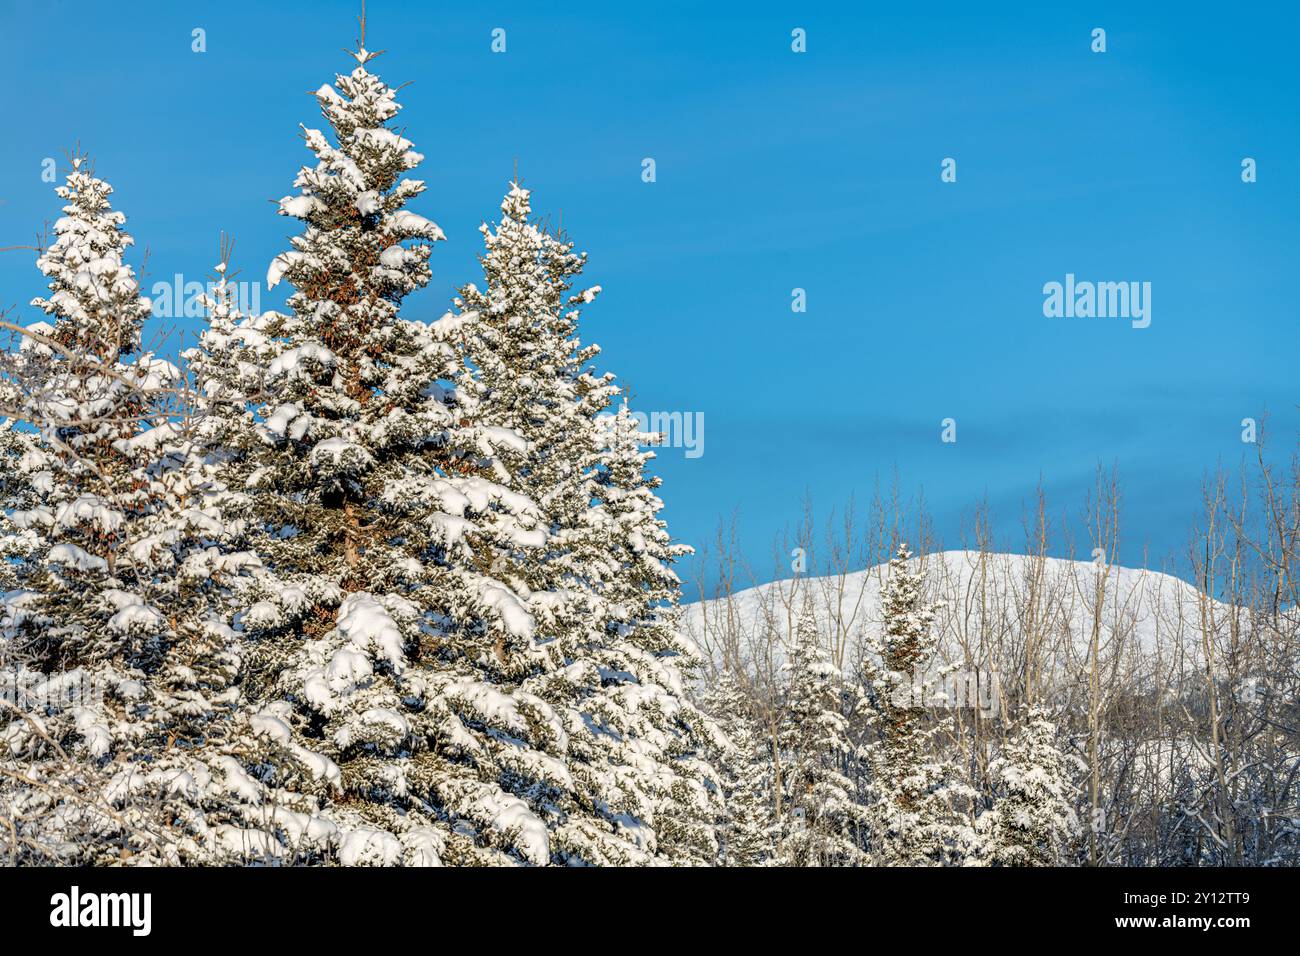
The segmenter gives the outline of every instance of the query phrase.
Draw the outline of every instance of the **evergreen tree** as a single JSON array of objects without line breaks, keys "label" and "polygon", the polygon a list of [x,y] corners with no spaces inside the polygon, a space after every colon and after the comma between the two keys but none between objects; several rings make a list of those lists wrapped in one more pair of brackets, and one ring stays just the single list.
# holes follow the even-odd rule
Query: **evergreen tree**
[{"label": "evergreen tree", "polygon": [[786,815],[779,862],[788,866],[847,866],[865,863],[858,836],[865,819],[853,783],[844,772],[855,751],[848,737],[849,723],[843,711],[842,680],[824,652],[811,604],[806,604],[798,619],[789,655],[785,723],[781,742],[786,775]]},{"label": "evergreen tree", "polygon": [[922,573],[910,566],[911,554],[903,544],[890,562],[889,575],[882,596],[884,619],[883,635],[870,640],[864,670],[875,740],[866,747],[866,759],[872,775],[869,800],[872,861],[877,865],[934,865],[959,861],[971,838],[958,806],[972,795],[954,766],[936,755],[935,730],[916,691],[924,688],[937,641],[931,629],[937,606],[924,602]]},{"label": "evergreen tree", "polygon": [[[711,863],[718,853],[711,820],[722,810],[722,784],[708,755],[712,741],[709,722],[691,701],[685,683],[699,675],[700,652],[679,633],[680,582],[671,565],[691,548],[672,543],[665,524],[658,516],[663,505],[656,492],[662,481],[647,470],[655,454],[642,446],[657,444],[661,436],[643,432],[624,400],[614,414],[598,417],[596,468],[588,474],[586,496],[589,503],[578,528],[568,535],[592,609],[591,627],[601,636],[592,652],[600,668],[601,684],[579,701],[584,714],[596,716],[621,729],[619,745],[605,758],[616,765],[643,767],[640,786],[657,793],[659,852],[670,861],[697,865]],[[646,767],[645,756],[653,752],[658,764]],[[607,746],[616,741],[606,734],[596,739]]]},{"label": "evergreen tree", "polygon": [[55,190],[66,206],[55,226],[55,241],[39,255],[37,266],[48,279],[49,294],[32,301],[55,321],[30,323],[12,367],[17,378],[22,417],[33,428],[16,463],[28,494],[5,515],[10,540],[21,540],[23,555],[11,569],[17,587],[6,596],[9,648],[21,655],[23,700],[6,715],[6,781],[27,783],[11,800],[18,819],[32,821],[32,843],[45,843],[54,857],[76,863],[113,829],[93,791],[106,777],[108,760],[137,754],[135,732],[144,676],[157,662],[168,632],[164,617],[144,597],[149,575],[130,548],[132,522],[153,504],[147,487],[141,487],[130,445],[146,412],[146,397],[130,357],[139,350],[141,327],[150,307],[122,255],[133,241],[122,228],[126,217],[110,208],[111,186],[93,176],[86,160],[78,155],[64,184]]},{"label": "evergreen tree", "polygon": [[255,393],[264,397],[253,415],[262,446],[230,461],[231,484],[248,490],[247,520],[268,573],[260,592],[236,620],[251,641],[249,691],[266,705],[252,718],[257,730],[296,756],[296,765],[276,767],[275,783],[320,796],[340,828],[336,857],[343,863],[562,861],[569,857],[567,828],[583,828],[583,794],[569,766],[571,722],[525,683],[546,669],[548,654],[537,637],[534,612],[549,605],[544,593],[524,588],[518,568],[547,537],[532,501],[499,481],[510,477],[502,459],[523,449],[519,435],[473,418],[473,406],[443,386],[454,377],[454,353],[427,325],[399,317],[401,299],[428,281],[430,245],[443,237],[436,225],[404,207],[425,188],[405,175],[423,159],[389,124],[399,110],[392,90],[366,68],[375,55],[361,47],[354,70],[316,93],[334,140],[312,128],[304,136],[317,161],[298,174],[299,194],[282,199],[280,212],[306,224],[270,269],[269,280],[291,282],[290,315],[268,315],[258,329],[275,352]]},{"label": "evergreen tree", "polygon": [[[589,366],[599,349],[578,340],[580,306],[593,300],[599,287],[569,294],[586,258],[531,220],[530,192],[512,183],[495,226],[484,225],[483,288],[470,284],[461,289],[457,312],[438,323],[440,334],[462,354],[455,381],[470,420],[494,431],[509,430],[524,442],[501,453],[505,483],[538,504],[545,545],[521,556],[512,584],[527,595],[548,655],[548,666],[525,685],[567,716],[571,768],[587,818],[573,815],[556,839],[574,858],[589,862],[629,862],[656,857],[679,863],[708,863],[716,853],[711,823],[720,797],[715,773],[704,755],[706,722],[687,697],[682,676],[699,663],[693,649],[675,633],[680,584],[670,564],[689,549],[671,544],[659,513],[658,480],[644,471],[652,455],[638,446],[649,440],[625,406],[615,415],[601,415],[616,391],[610,375],[596,375]],[[612,852],[605,836],[595,843],[591,834],[614,834],[628,846]]]},{"label": "evergreen tree", "polygon": [[1075,792],[1070,776],[1083,768],[1077,758],[1072,761],[1056,745],[1056,729],[1045,708],[1031,708],[1006,743],[1003,752],[989,764],[990,779],[995,793],[994,805],[976,819],[977,860],[996,866],[1059,866],[1071,861],[1081,830],[1075,807]]},{"label": "evergreen tree", "polygon": [[576,656],[570,642],[585,643],[594,606],[583,584],[599,554],[578,553],[582,542],[574,539],[590,505],[589,475],[597,460],[595,421],[617,391],[610,375],[596,376],[588,367],[600,349],[580,343],[577,332],[581,304],[593,301],[600,287],[568,295],[587,258],[531,220],[531,193],[513,182],[501,205],[501,217],[495,225],[482,224],[484,288],[469,282],[456,298],[457,314],[445,316],[434,328],[457,348],[462,358],[453,380],[469,419],[486,428],[520,436],[521,444],[500,448],[499,480],[536,503],[547,538],[546,545],[522,556],[516,571],[527,592],[553,592],[555,597],[538,610],[545,624],[563,643],[556,648],[559,658]]},{"label": "evergreen tree", "polygon": [[11,678],[21,691],[7,716],[4,776],[12,819],[24,821],[23,845],[66,863],[228,862],[248,859],[260,838],[231,847],[229,833],[252,834],[264,819],[261,797],[249,787],[224,731],[237,702],[238,653],[222,618],[222,595],[250,558],[223,551],[224,531],[190,465],[189,445],[178,415],[179,369],[148,354],[136,355],[148,306],[122,253],[132,244],[109,200],[112,191],[79,156],[58,194],[67,202],[52,245],[37,259],[51,293],[33,301],[55,320],[28,325],[11,384],[31,430],[16,440],[23,495],[9,498],[6,540],[22,543],[9,571],[17,587],[6,595],[7,650],[19,655]]},{"label": "evergreen tree", "polygon": [[562,530],[560,537],[568,545],[582,571],[581,579],[593,595],[598,627],[609,643],[621,638],[652,655],[690,656],[691,651],[677,633],[677,611],[680,600],[680,580],[671,567],[678,559],[693,552],[689,546],[672,543],[665,522],[657,516],[664,505],[656,493],[662,480],[646,470],[656,455],[643,447],[658,444],[662,436],[643,431],[624,399],[615,412],[597,417],[593,439],[598,450],[583,486],[582,499],[588,503],[576,528]]},{"label": "evergreen tree", "polygon": [[761,732],[751,712],[752,702],[736,675],[729,669],[723,669],[708,693],[704,708],[717,722],[725,743],[714,759],[722,786],[724,811],[718,825],[719,863],[726,866],[750,867],[766,865],[774,861],[774,847],[777,831],[774,813],[770,743]]}]

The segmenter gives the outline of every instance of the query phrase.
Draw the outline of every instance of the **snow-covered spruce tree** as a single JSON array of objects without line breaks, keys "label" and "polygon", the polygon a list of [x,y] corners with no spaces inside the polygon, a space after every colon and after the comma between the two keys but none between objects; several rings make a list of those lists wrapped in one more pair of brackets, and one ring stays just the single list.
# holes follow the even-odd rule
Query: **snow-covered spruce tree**
[{"label": "snow-covered spruce tree", "polygon": [[181,354],[192,381],[190,434],[198,454],[195,458],[209,471],[209,487],[221,488],[220,497],[242,495],[242,487],[224,487],[218,479],[234,476],[247,478],[243,461],[266,446],[255,426],[254,409],[269,398],[264,392],[266,369],[282,350],[267,332],[267,326],[281,317],[274,313],[246,315],[240,311],[231,282],[230,264],[233,244],[223,238],[215,280],[203,298],[206,322],[196,345]]},{"label": "snow-covered spruce tree", "polygon": [[222,531],[189,478],[175,398],[179,371],[147,354],[135,356],[149,306],[122,255],[132,242],[109,203],[111,189],[78,157],[59,195],[67,202],[52,245],[37,260],[49,281],[50,295],[33,301],[55,320],[28,325],[9,382],[27,426],[17,464],[29,501],[9,500],[6,541],[21,540],[21,551],[9,563],[17,586],[6,595],[5,642],[19,660],[11,675],[20,693],[6,711],[0,777],[19,861],[49,859],[71,863],[227,862],[249,858],[225,838],[254,829],[241,818],[254,802],[237,762],[216,744],[237,697],[230,684],[238,664],[220,614],[223,582],[239,573],[240,557],[230,566],[220,547]]},{"label": "snow-covered spruce tree", "polygon": [[170,855],[185,862],[234,863],[257,861],[300,863],[318,861],[338,832],[321,814],[320,800],[279,786],[268,768],[291,761],[294,753],[259,732],[243,693],[245,644],[229,623],[233,612],[266,587],[268,575],[250,545],[249,524],[239,516],[246,508],[247,496],[224,481],[248,431],[246,385],[257,377],[247,361],[267,351],[266,339],[256,330],[262,319],[239,314],[228,278],[228,246],[216,268],[216,284],[205,300],[210,323],[198,346],[183,353],[189,375],[176,407],[155,427],[134,439],[133,450],[159,505],[140,517],[135,550],[149,554],[158,571],[154,579],[155,605],[164,610],[178,638],[148,682],[148,728],[155,745],[146,772],[136,772],[117,782],[118,800],[149,801],[184,837]]},{"label": "snow-covered spruce tree", "polygon": [[916,700],[916,688],[924,687],[937,640],[931,630],[937,606],[925,603],[923,592],[924,580],[920,569],[911,567],[912,556],[904,543],[891,561],[882,599],[884,618],[883,634],[868,641],[864,672],[869,707],[868,725],[874,739],[864,749],[871,776],[868,806],[871,857],[875,865],[936,865],[960,862],[972,836],[959,807],[973,795],[954,765],[936,753],[935,727],[930,724],[923,700]]},{"label": "snow-covered spruce tree", "polygon": [[723,815],[718,825],[719,861],[720,865],[746,867],[767,865],[773,861],[777,832],[774,808],[770,744],[751,713],[752,701],[732,669],[723,669],[707,693],[702,707],[718,724],[724,744],[714,758],[724,797]]},{"label": "snow-covered spruce tree", "polygon": [[29,692],[4,714],[3,751],[8,818],[26,821],[28,846],[46,845],[51,857],[82,863],[112,829],[93,790],[103,784],[107,760],[136,752],[136,715],[144,675],[158,660],[166,627],[142,599],[133,555],[127,549],[130,520],[152,504],[124,443],[135,437],[147,408],[129,358],[139,349],[140,329],[150,308],[122,255],[133,241],[123,230],[124,216],[110,207],[111,186],[93,176],[84,158],[76,157],[65,183],[55,190],[65,204],[52,244],[41,252],[37,264],[48,280],[49,295],[32,301],[55,321],[30,323],[11,366],[21,403],[18,415],[35,428],[16,464],[29,492],[26,505],[7,512],[8,539],[22,539],[24,553],[12,569],[17,587],[6,595],[7,644],[21,657],[25,672],[13,678]]},{"label": "snow-covered spruce tree", "polygon": [[[601,414],[616,391],[610,375],[598,376],[589,367],[599,349],[578,340],[580,306],[593,300],[599,287],[569,295],[586,258],[531,220],[531,194],[512,183],[495,226],[484,224],[483,289],[471,283],[461,290],[457,312],[435,324],[440,335],[459,349],[462,359],[455,382],[470,418],[486,428],[507,429],[525,439],[523,447],[503,450],[504,482],[538,503],[546,545],[520,557],[515,585],[529,596],[550,665],[525,685],[568,716],[570,766],[590,820],[566,830],[566,850],[590,862],[630,862],[651,857],[678,863],[708,863],[717,855],[711,824],[721,798],[714,772],[703,754],[706,722],[687,697],[682,672],[696,664],[696,655],[675,631],[679,581],[669,565],[687,549],[672,544],[658,515],[657,480],[644,472],[651,455],[638,447],[648,440],[626,407],[610,417]],[[629,847],[613,851],[592,844],[590,835],[614,832]]]},{"label": "snow-covered spruce tree", "polygon": [[848,737],[849,727],[842,703],[842,680],[823,649],[812,605],[805,605],[797,621],[787,665],[788,679],[781,746],[787,786],[779,862],[787,866],[849,866],[867,862],[860,846],[860,832],[866,820],[854,785],[844,771],[855,750]]},{"label": "snow-covered spruce tree", "polygon": [[485,248],[480,258],[485,287],[470,282],[461,288],[456,303],[460,314],[445,316],[440,326],[459,343],[466,358],[479,364],[476,369],[462,369],[457,383],[478,414],[498,419],[521,434],[531,434],[533,446],[514,459],[513,480],[531,486],[541,497],[560,488],[571,494],[584,477],[575,463],[591,453],[582,424],[606,408],[617,391],[611,375],[596,376],[589,367],[600,347],[581,343],[577,334],[581,306],[592,302],[600,291],[599,285],[567,295],[586,264],[586,253],[574,253],[574,245],[548,232],[532,218],[531,192],[514,181],[501,203],[499,222],[479,225]]},{"label": "snow-covered spruce tree", "polygon": [[304,136],[317,161],[297,176],[298,194],[281,201],[281,213],[304,222],[304,229],[271,267],[269,279],[291,282],[290,315],[268,315],[260,328],[272,344],[254,424],[263,444],[231,462],[249,498],[247,518],[270,577],[237,622],[251,643],[247,692],[266,703],[253,722],[299,759],[276,769],[274,783],[321,796],[340,829],[334,854],[343,863],[623,862],[647,856],[600,817],[571,766],[571,736],[581,722],[532,690],[530,680],[553,670],[539,642],[533,612],[561,602],[523,584],[524,555],[547,540],[529,498],[502,483],[511,476],[501,459],[525,448],[513,431],[477,420],[471,407],[439,384],[453,377],[455,352],[426,325],[399,317],[402,298],[428,281],[431,243],[443,237],[437,226],[405,208],[425,187],[406,175],[423,157],[388,125],[399,109],[392,90],[366,68],[374,55],[362,48],[354,70],[316,93],[334,137],[310,128]]},{"label": "snow-covered spruce tree", "polygon": [[1075,807],[1075,787],[1070,780],[1085,769],[1077,758],[1072,759],[1057,748],[1056,727],[1043,707],[1030,708],[1007,741],[1001,754],[990,763],[989,776],[995,794],[993,807],[979,816],[976,822],[977,862],[998,866],[1059,866],[1072,862],[1081,830]]},{"label": "snow-covered spruce tree", "polygon": [[718,851],[712,822],[723,809],[721,781],[707,754],[715,744],[707,718],[692,704],[686,682],[700,672],[701,654],[678,630],[680,581],[670,565],[691,548],[671,542],[665,522],[658,517],[663,505],[656,492],[662,481],[646,470],[655,453],[643,447],[658,443],[660,436],[643,432],[624,400],[614,414],[598,418],[596,466],[587,483],[590,504],[576,530],[556,535],[562,552],[567,550],[584,571],[581,581],[590,601],[599,641],[592,651],[601,681],[581,694],[578,703],[586,727],[590,717],[617,731],[593,738],[607,751],[604,759],[617,767],[640,767],[638,786],[654,800],[658,853],[674,863],[712,864]]},{"label": "snow-covered spruce tree", "polygon": [[529,591],[557,591],[562,598],[543,613],[564,641],[590,632],[591,600],[577,584],[590,575],[591,554],[576,554],[582,543],[572,540],[591,504],[590,478],[599,450],[596,419],[617,392],[610,375],[596,376],[589,367],[600,348],[581,344],[577,336],[580,305],[594,300],[599,287],[568,295],[586,257],[530,220],[531,193],[513,182],[501,205],[500,221],[480,226],[485,248],[480,260],[484,275],[483,289],[472,282],[459,289],[455,312],[435,323],[434,329],[463,356],[454,379],[457,395],[474,422],[488,428],[507,430],[523,439],[522,445],[500,449],[500,481],[537,503],[548,535],[548,545],[522,557],[517,571]]}]

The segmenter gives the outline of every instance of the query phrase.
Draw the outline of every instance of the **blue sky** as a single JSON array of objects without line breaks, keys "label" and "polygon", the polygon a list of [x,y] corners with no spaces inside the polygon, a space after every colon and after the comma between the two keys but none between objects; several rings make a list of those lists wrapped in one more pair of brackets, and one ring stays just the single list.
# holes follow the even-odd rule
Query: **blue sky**
[{"label": "blue sky", "polygon": [[[1053,510],[1076,516],[1096,464],[1118,464],[1125,489],[1123,559],[1132,563],[1181,555],[1205,470],[1241,459],[1240,419],[1269,411],[1276,445],[1294,447],[1300,146],[1294,10],[1266,4],[1233,9],[1192,4],[959,5],[727,4],[702,13],[695,4],[370,3],[369,46],[388,50],[374,68],[402,90],[406,133],[428,157],[419,172],[431,188],[414,207],[444,227],[430,288],[408,300],[408,316],[430,320],[444,311],[454,287],[477,276],[478,221],[493,215],[516,162],[538,210],[554,214],[591,257],[587,278],[603,287],[584,334],[604,347],[603,364],[631,384],[637,408],[704,413],[704,456],[664,448],[658,458],[671,530],[698,545],[735,511],[756,570],[768,568],[772,534],[797,521],[805,492],[823,512],[897,472],[905,494],[923,493],[944,543],[954,547],[977,499],[987,497],[1006,547],[1019,545],[1021,513],[1041,475]],[[296,131],[320,121],[308,92],[347,68],[357,5],[351,2],[104,3],[0,1],[0,81],[8,92],[0,167],[0,245],[27,243],[58,205],[40,165],[78,143],[93,153],[157,279],[207,276],[222,229],[234,235],[241,277],[259,281],[291,229],[268,201],[286,195],[307,154]],[[1042,285],[1065,278],[1152,283],[1152,326],[1134,330],[1125,319],[1045,319]],[[0,302],[27,318],[40,281],[28,252],[0,253]],[[940,442],[940,421],[957,419],[957,443]],[[1258,183],[1241,182],[1242,158],[1258,161]],[[957,183],[939,181],[944,157],[957,159]],[[807,53],[790,51],[792,28],[807,30]],[[1107,52],[1090,52],[1092,28],[1107,30]],[[807,313],[791,313],[793,288],[807,290]],[[506,29],[507,53],[490,52],[494,27]],[[642,158],[656,159],[657,182],[641,182]],[[192,29],[206,30],[206,53],[191,52]]]}]

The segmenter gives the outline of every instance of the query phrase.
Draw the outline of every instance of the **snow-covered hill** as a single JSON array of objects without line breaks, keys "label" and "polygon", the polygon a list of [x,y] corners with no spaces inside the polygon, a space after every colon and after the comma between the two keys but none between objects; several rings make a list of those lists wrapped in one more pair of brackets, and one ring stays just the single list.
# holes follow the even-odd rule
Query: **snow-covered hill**
[{"label": "snow-covered hill", "polygon": [[[945,602],[935,621],[941,635],[940,655],[945,661],[1014,672],[1024,663],[1026,645],[1039,647],[1045,670],[1081,666],[1091,650],[1095,622],[1101,662],[1131,677],[1158,676],[1162,685],[1177,675],[1189,675],[1203,658],[1202,612],[1211,632],[1221,640],[1229,618],[1225,605],[1200,601],[1196,590],[1181,579],[1165,573],[1061,559],[969,551],[950,551],[929,555],[923,560],[931,598]],[[729,643],[751,669],[775,669],[784,661],[783,647],[806,600],[810,602],[830,654],[848,672],[861,660],[863,639],[881,628],[880,590],[889,566],[885,564],[842,575],[785,579],[742,590],[731,596],[692,603],[683,609],[682,630],[708,655],[719,661]]]}]

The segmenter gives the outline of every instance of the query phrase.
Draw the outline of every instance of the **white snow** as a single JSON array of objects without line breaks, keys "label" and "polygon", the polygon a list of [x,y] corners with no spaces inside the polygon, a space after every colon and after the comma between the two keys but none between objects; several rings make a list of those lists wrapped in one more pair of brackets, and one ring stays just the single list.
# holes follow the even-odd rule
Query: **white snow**
[{"label": "white snow", "polygon": [[439,241],[445,239],[443,231],[434,223],[424,217],[403,209],[391,214],[385,221],[385,226],[388,231],[399,235],[403,238],[424,238],[433,241]]},{"label": "white snow", "polygon": [[386,659],[399,674],[405,667],[404,643],[401,632],[384,604],[367,592],[359,592],[348,596],[339,609],[337,621],[338,630],[353,647],[364,650],[372,649]]},{"label": "white snow", "polygon": [[267,369],[268,380],[298,371],[305,360],[326,367],[333,366],[337,360],[335,354],[328,348],[318,343],[306,343],[283,352],[270,362]]},{"label": "white snow", "polygon": [[[719,654],[719,628],[728,620],[739,630],[742,653],[765,644],[761,636],[769,631],[779,636],[772,665],[780,668],[804,593],[811,594],[820,632],[845,646],[842,661],[846,674],[855,671],[867,637],[883,630],[880,591],[888,566],[884,563],[842,577],[803,578],[803,590],[795,592],[790,578],[738,591],[730,597],[697,601],[683,607],[680,633],[707,654]],[[1019,632],[1020,603],[1036,571],[1034,558],[1006,553],[981,554],[975,551],[946,551],[925,557],[928,597],[946,602],[937,612],[934,625],[939,635],[938,656],[941,661],[963,661],[966,648],[995,634],[1011,635]],[[1106,573],[1101,621],[1102,643],[1150,659],[1180,644],[1188,667],[1201,659],[1199,632],[1193,633],[1197,620],[1197,591],[1183,580],[1162,572],[1113,566]],[[1085,649],[1091,635],[1093,590],[1100,569],[1092,562],[1043,558],[1040,591],[1051,595],[1054,615],[1050,631],[1071,635],[1075,653]],[[990,593],[1006,595],[981,611],[977,588],[983,578]],[[1226,607],[1215,603],[1217,617],[1225,627],[1230,617]]]},{"label": "white snow", "polygon": [[339,850],[339,862],[345,866],[394,866],[402,859],[402,846],[398,838],[388,831],[372,827],[359,827],[345,832]]},{"label": "white snow", "polygon": [[51,563],[67,565],[82,571],[96,571],[107,572],[108,565],[105,559],[89,553],[77,545],[66,543],[51,548],[46,559]]}]

